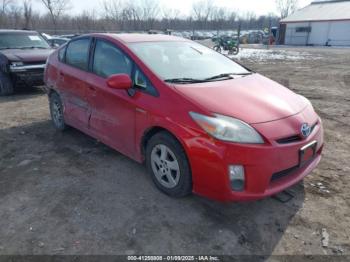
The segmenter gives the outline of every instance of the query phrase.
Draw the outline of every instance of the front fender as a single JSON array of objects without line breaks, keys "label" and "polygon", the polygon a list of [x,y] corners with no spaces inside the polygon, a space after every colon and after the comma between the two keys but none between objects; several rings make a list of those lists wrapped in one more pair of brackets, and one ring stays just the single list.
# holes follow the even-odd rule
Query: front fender
[{"label": "front fender", "polygon": [[193,140],[197,137],[201,136],[201,132],[200,132],[195,129],[178,122],[172,120],[172,119],[167,118],[153,116],[149,118],[148,124],[145,129],[145,127],[136,126],[136,144],[137,146],[135,159],[140,162],[144,162],[144,157],[142,147],[143,143],[143,139],[149,131],[155,129],[153,128],[164,130],[168,132],[176,138],[180,143],[184,149],[190,161],[190,148]]}]

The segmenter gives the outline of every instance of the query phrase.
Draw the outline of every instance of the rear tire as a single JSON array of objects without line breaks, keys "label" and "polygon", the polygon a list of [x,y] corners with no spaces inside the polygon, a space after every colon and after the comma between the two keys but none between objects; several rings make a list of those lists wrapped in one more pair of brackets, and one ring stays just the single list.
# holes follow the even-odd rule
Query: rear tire
[{"label": "rear tire", "polygon": [[213,48],[216,52],[221,53],[222,51],[221,47],[219,46],[221,45],[215,45]]},{"label": "rear tire", "polygon": [[148,141],[146,148],[146,164],[153,181],[159,190],[172,197],[183,197],[190,194],[192,191],[192,179],[190,166],[185,152],[182,146],[173,136],[168,133],[163,131],[156,134]]},{"label": "rear tire", "polygon": [[10,95],[14,93],[14,86],[12,81],[10,77],[6,74],[2,72],[0,72],[0,96],[5,96]]},{"label": "rear tire", "polygon": [[51,94],[50,93],[49,99],[50,109],[50,113],[53,124],[56,129],[62,131],[67,129],[67,125],[65,124],[64,117],[64,108],[61,100],[59,95],[55,92]]}]

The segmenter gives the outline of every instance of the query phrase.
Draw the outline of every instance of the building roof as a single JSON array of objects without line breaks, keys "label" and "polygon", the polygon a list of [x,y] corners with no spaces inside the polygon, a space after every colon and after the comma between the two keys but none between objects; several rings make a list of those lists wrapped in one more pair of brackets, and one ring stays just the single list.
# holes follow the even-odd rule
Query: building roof
[{"label": "building roof", "polygon": [[318,21],[333,21],[346,20],[350,20],[350,0],[344,0],[322,1],[318,0],[313,2],[309,5],[295,12],[286,18],[281,20],[281,23],[299,22]]}]

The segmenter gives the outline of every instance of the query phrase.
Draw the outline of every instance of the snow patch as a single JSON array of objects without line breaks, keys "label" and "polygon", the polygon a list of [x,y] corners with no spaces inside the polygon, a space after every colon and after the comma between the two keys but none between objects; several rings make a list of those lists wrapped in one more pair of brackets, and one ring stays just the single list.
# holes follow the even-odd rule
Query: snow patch
[{"label": "snow patch", "polygon": [[278,50],[258,49],[240,49],[239,55],[231,56],[229,57],[238,60],[244,59],[262,62],[264,61],[275,60],[293,61],[308,60],[314,60],[319,59],[321,58],[304,51],[302,52],[286,50]]}]

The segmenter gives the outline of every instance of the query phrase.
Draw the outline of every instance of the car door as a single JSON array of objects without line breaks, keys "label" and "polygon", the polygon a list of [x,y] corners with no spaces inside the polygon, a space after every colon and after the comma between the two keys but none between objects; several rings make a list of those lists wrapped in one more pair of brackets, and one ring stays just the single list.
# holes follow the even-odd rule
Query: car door
[{"label": "car door", "polygon": [[87,90],[88,86],[85,80],[88,76],[89,55],[90,53],[91,38],[82,38],[70,42],[66,49],[65,60],[60,68],[59,77],[59,88],[65,107],[65,117],[68,123],[80,129],[86,129],[88,125],[89,113],[90,115],[89,105],[87,101]]},{"label": "car door", "polygon": [[91,116],[89,120],[89,129],[97,138],[126,155],[131,156],[133,155],[135,139],[135,100],[124,90],[118,90],[108,87],[106,81],[110,75],[123,73],[131,76],[133,64],[131,60],[119,49],[113,44],[104,40],[97,39],[94,46],[94,50],[93,59],[91,65],[91,69],[92,73],[87,80],[89,85],[88,92],[88,97],[91,109]]}]

